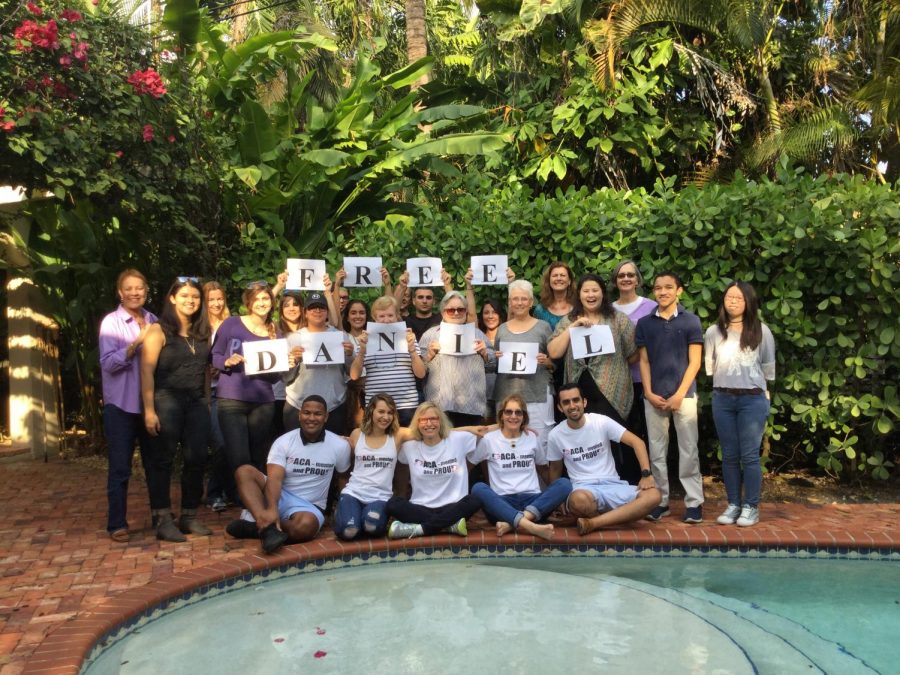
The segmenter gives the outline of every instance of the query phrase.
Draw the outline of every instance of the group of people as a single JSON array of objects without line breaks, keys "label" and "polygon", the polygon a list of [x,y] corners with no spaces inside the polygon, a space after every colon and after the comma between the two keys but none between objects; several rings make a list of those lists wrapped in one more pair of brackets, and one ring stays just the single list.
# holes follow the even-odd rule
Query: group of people
[{"label": "group of people", "polygon": [[[117,282],[120,305],[102,321],[99,342],[109,460],[107,531],[115,541],[127,541],[126,500],[135,442],[139,440],[157,538],[173,542],[211,532],[198,518],[210,446],[214,460],[206,490],[208,504],[219,511],[229,499],[244,506],[241,517],[225,527],[231,536],[259,538],[265,552],[316,536],[332,503],[334,533],[347,540],[362,536],[412,537],[443,532],[466,534],[466,519],[482,508],[501,536],[517,530],[549,539],[554,535],[548,516],[559,508],[575,517],[581,534],[643,518],[657,520],[670,515],[667,459],[671,419],[677,435],[679,475],[685,494],[684,522],[702,523],[703,486],[699,463],[696,377],[704,361],[713,386],[713,416],[721,447],[728,506],[716,521],[745,527],[758,523],[761,480],[759,450],[770,406],[765,381],[774,379],[774,339],[759,317],[758,300],[751,285],[734,281],[726,287],[715,324],[703,332],[699,319],[678,303],[684,287],[676,272],[658,272],[651,285],[655,301],[639,295],[644,283],[636,263],[627,259],[616,266],[609,281],[589,272],[576,280],[568,265],[556,261],[544,272],[537,304],[533,285],[509,272],[506,302],[490,298],[477,308],[470,269],[464,293],[452,289],[447,272],[437,314],[433,288],[409,288],[406,273],[393,288],[388,272],[381,270],[385,293],[370,305],[349,296],[341,269],[319,292],[282,291],[288,275],[279,275],[277,283],[255,282],[243,289],[244,315],[231,317],[221,284],[177,276],[164,297],[158,318],[146,309],[148,281],[137,269],[123,270]],[[242,347],[249,342],[285,338],[289,347],[287,373],[246,374]],[[303,363],[304,335],[326,331],[340,333],[345,358],[326,364]],[[406,348],[392,354],[369,348],[368,322],[393,323],[407,321]],[[509,343],[537,344],[537,367],[529,374],[497,372],[498,360]],[[604,325],[613,339],[601,353],[575,358],[572,331]],[[442,353],[441,330],[477,322],[472,354]],[[173,464],[179,446],[183,457],[180,517],[175,520],[169,495]]]}]

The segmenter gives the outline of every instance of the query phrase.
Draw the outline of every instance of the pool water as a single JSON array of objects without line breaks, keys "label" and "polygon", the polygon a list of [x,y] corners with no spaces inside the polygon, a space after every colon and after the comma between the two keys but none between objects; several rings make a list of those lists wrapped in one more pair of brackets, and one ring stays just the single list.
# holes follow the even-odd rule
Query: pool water
[{"label": "pool water", "polygon": [[645,558],[562,558],[556,557],[422,562],[351,567],[276,580],[230,592],[184,607],[144,626],[105,651],[87,670],[90,675],[112,673],[392,673],[633,673],[896,673],[900,656],[900,565],[884,562],[779,559]]}]

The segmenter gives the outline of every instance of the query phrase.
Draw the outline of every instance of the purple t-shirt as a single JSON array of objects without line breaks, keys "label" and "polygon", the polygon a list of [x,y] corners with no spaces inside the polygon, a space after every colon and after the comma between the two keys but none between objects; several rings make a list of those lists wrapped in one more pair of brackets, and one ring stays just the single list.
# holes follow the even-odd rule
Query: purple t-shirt
[{"label": "purple t-shirt", "polygon": [[[638,321],[642,318],[651,314],[657,308],[657,302],[644,297],[640,297],[640,301],[634,309],[627,313],[615,303],[612,305],[615,310],[626,315],[631,322],[636,326]],[[629,365],[633,383],[642,383],[640,371],[639,361]]]},{"label": "purple t-shirt", "polygon": [[[141,347],[137,348],[130,359],[126,351],[130,344],[134,342],[141,330],[136,320],[120,305],[116,310],[105,316],[100,325],[99,348],[103,396],[104,404],[111,404],[126,412],[136,414],[141,413],[140,366]],[[157,317],[145,309],[141,309],[146,324],[157,323]]]},{"label": "purple t-shirt", "polygon": [[218,329],[211,353],[212,364],[219,372],[216,394],[217,399],[228,399],[254,403],[268,403],[274,401],[272,383],[281,380],[281,373],[253,375],[249,376],[244,374],[243,363],[226,369],[224,362],[234,353],[243,354],[242,347],[243,342],[269,340],[269,336],[263,337],[259,336],[248,330],[239,316],[232,316],[225,320]]}]

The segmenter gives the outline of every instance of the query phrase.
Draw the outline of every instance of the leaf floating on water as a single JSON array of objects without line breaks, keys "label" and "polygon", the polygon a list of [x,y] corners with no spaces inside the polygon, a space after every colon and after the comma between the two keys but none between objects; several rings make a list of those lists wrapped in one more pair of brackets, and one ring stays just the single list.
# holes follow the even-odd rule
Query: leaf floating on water
[{"label": "leaf floating on water", "polygon": [[327,655],[327,652],[321,650],[314,652],[314,657],[318,659],[318,658],[322,658]]},{"label": "leaf floating on water", "polygon": [[277,638],[276,638],[272,641],[275,643],[281,643],[285,641],[285,638],[281,637]]},{"label": "leaf floating on water", "polygon": [[323,629],[319,627],[316,627],[316,634],[319,635],[325,635],[326,633],[327,632]]}]

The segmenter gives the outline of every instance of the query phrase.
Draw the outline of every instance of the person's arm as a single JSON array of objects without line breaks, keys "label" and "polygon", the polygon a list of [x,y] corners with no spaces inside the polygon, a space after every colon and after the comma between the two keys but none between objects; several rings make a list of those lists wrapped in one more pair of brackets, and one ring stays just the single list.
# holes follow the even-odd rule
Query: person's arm
[{"label": "person's arm", "polygon": [[[632,448],[638,461],[641,471],[650,470],[650,462],[646,446],[642,440],[635,434],[626,430],[623,434],[619,442],[627,445]],[[655,481],[651,475],[640,479],[638,486],[641,490],[651,489],[656,487]]]},{"label": "person's arm", "polygon": [[653,407],[663,411],[666,406],[666,399],[656,394],[652,390],[651,372],[648,354],[646,347],[639,347],[640,369],[643,390],[645,399],[650,402]]},{"label": "person's arm", "polygon": [[288,274],[287,269],[277,275],[275,285],[271,288],[273,296],[277,299],[281,292],[285,289],[288,278]]},{"label": "person's arm", "polygon": [[261,531],[270,525],[274,523],[279,530],[281,529],[278,512],[278,503],[280,498],[283,482],[285,475],[285,468],[280,465],[279,464],[267,464],[267,480],[265,485],[266,507],[260,514],[254,514],[257,522],[257,527]]},{"label": "person's arm", "polygon": [[549,475],[548,480],[548,484],[552,483],[562,477],[562,472],[563,464],[562,460],[556,460],[548,462],[548,471]]},{"label": "person's arm", "polygon": [[442,267],[441,272],[441,281],[442,281],[445,294],[453,290],[453,284],[451,275],[444,269]]},{"label": "person's arm", "polygon": [[346,271],[342,266],[336,273],[331,294],[333,298],[333,301],[339,308],[340,304],[340,291],[343,286],[344,279],[346,278]]},{"label": "person's arm", "polygon": [[564,357],[570,345],[570,336],[568,327],[575,324],[569,324],[564,327],[559,326],[557,335],[549,340],[547,347],[548,355],[553,359],[558,359]]},{"label": "person's arm", "polygon": [[552,481],[550,478],[549,464],[542,465],[536,465],[536,471],[539,477],[544,484],[545,485],[549,485]]},{"label": "person's arm", "polygon": [[155,372],[160,352],[165,343],[165,336],[158,324],[153,324],[148,330],[141,353],[140,369],[141,373],[141,391],[144,408],[144,422],[148,433],[152,436],[157,436],[160,430],[160,422],[155,410]]},{"label": "person's arm", "polygon": [[339,304],[335,302],[335,298],[332,292],[332,282],[330,277],[326,272],[324,279],[325,293],[324,293],[328,309],[328,315],[330,324],[337,328],[342,328],[342,323],[339,308]]},{"label": "person's arm", "polygon": [[390,274],[386,267],[381,267],[379,271],[381,276],[383,287],[383,295],[388,296],[393,295],[392,282]]},{"label": "person's arm", "polygon": [[411,495],[411,489],[410,474],[408,465],[398,461],[395,468],[393,487],[394,494],[399,497],[403,497],[408,499]]},{"label": "person's arm", "polygon": [[[219,328],[211,353],[211,361],[214,368],[223,373],[228,373],[234,370],[242,370],[243,356],[237,353],[228,354],[233,338],[231,327],[235,324],[227,319]],[[241,321],[238,317],[234,321]]]},{"label": "person's arm", "polygon": [[473,269],[469,267],[465,275],[465,295],[467,302],[467,312],[466,323],[477,323],[478,311],[472,282],[474,275]]},{"label": "person's arm", "polygon": [[699,371],[702,360],[702,344],[690,344],[688,347],[688,364],[679,387],[673,395],[666,400],[668,410],[678,411],[684,398],[687,394]]},{"label": "person's arm", "polygon": [[104,319],[101,325],[98,347],[99,347],[101,369],[109,373],[113,373],[129,369],[136,354],[143,342],[149,329],[152,324],[143,319],[138,336],[132,341],[128,343],[128,337],[120,333],[117,317],[113,316]]},{"label": "person's arm", "polygon": [[340,494],[346,486],[349,480],[350,476],[350,470],[343,472],[335,474],[336,486],[337,494]]},{"label": "person's arm", "polygon": [[[399,278],[397,285],[394,289],[393,294],[399,305],[402,305],[404,296],[408,289],[409,275],[409,271],[404,271]],[[385,295],[389,294],[385,288]]]},{"label": "person's arm", "polygon": [[423,378],[427,375],[427,368],[419,353],[418,347],[416,343],[415,336],[411,328],[407,328],[407,343],[412,363],[412,368],[416,377]]},{"label": "person's arm", "polygon": [[364,368],[367,340],[367,334],[364,330],[357,338],[358,348],[357,352],[350,366],[350,376],[351,380],[357,380],[361,378]]}]

